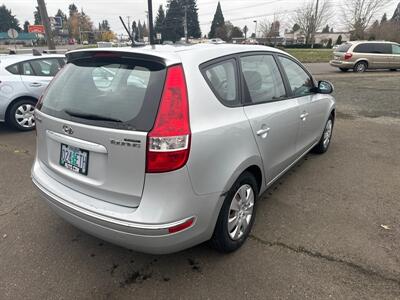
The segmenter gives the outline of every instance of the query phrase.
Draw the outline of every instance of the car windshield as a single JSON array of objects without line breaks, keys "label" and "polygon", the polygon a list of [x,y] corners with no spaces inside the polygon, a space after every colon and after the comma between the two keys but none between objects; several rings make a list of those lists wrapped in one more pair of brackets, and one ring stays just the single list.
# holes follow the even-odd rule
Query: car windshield
[{"label": "car windshield", "polygon": [[50,86],[43,100],[41,111],[50,115],[64,119],[99,126],[145,131],[152,128],[160,99],[165,75],[165,68],[157,63],[138,61],[126,59],[105,59],[93,60],[80,60],[67,64],[62,72]]},{"label": "car windshield", "polygon": [[338,47],[335,51],[338,52],[342,52],[344,53],[348,51],[352,45],[351,43],[345,43],[347,44],[343,44]]}]

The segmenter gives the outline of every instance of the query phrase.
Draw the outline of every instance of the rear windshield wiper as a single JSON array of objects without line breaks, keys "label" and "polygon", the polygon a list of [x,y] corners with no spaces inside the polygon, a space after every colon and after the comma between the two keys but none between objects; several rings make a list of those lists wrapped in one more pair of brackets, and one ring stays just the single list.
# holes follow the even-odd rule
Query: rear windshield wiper
[{"label": "rear windshield wiper", "polygon": [[65,114],[66,113],[71,116],[85,119],[101,121],[109,121],[114,122],[121,123],[124,121],[117,119],[113,118],[99,115],[87,113],[73,111],[69,110],[65,110]]}]

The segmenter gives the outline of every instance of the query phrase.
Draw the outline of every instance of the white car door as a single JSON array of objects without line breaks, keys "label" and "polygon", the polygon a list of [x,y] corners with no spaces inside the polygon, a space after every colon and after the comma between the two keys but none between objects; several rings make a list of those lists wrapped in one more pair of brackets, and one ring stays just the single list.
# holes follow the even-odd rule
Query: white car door
[{"label": "white car door", "polygon": [[25,86],[28,90],[31,96],[38,99],[42,94],[47,86],[56,74],[61,68],[60,61],[56,58],[44,58],[42,59],[35,59],[27,61],[21,63],[21,79]]}]

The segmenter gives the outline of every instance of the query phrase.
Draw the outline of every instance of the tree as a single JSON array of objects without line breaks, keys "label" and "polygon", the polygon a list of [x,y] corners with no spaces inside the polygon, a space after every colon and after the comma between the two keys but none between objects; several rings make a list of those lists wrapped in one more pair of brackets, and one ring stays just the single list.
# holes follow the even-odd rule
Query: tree
[{"label": "tree", "polygon": [[400,23],[400,2],[397,7],[391,20],[391,21],[395,22]]},{"label": "tree", "polygon": [[366,31],[370,24],[373,18],[378,12],[389,4],[392,0],[362,0],[364,1],[356,0],[346,0],[346,7],[342,9],[342,17],[344,22],[352,33],[352,39],[365,39]]},{"label": "tree", "polygon": [[23,27],[23,32],[28,33],[29,32],[29,28],[30,24],[29,21],[25,21]]},{"label": "tree", "polygon": [[292,31],[293,33],[299,31],[301,28],[299,24],[295,23],[292,28]]},{"label": "tree", "polygon": [[139,40],[139,29],[138,29],[136,21],[133,21],[132,24],[132,33],[134,40],[138,42]]},{"label": "tree", "polygon": [[7,9],[5,5],[3,4],[0,8],[0,32],[5,32],[9,30],[10,28],[15,29],[18,31],[22,30],[19,26],[19,22],[17,18],[16,18],[14,14],[13,16],[11,10]]},{"label": "tree", "polygon": [[36,8],[34,12],[34,25],[40,25],[42,24],[42,20],[40,15],[39,8],[37,5]]},{"label": "tree", "polygon": [[388,21],[387,15],[385,12],[384,15],[382,17],[380,24],[382,25]]},{"label": "tree", "polygon": [[224,31],[226,34],[226,29],[222,27],[225,27],[225,22],[224,17],[222,11],[220,2],[218,2],[217,8],[212,22],[211,29],[208,35],[208,36],[211,40],[211,38],[222,37],[217,35],[217,29],[220,28],[222,29],[218,30],[220,36]]},{"label": "tree", "polygon": [[179,0],[179,3],[182,8],[182,9],[184,13],[184,9],[186,6],[187,16],[187,24],[188,36],[191,37],[196,38],[200,38],[201,36],[201,31],[198,19],[198,14],[197,1],[195,0]]},{"label": "tree", "polygon": [[330,28],[329,25],[325,25],[327,26],[323,28],[325,29],[322,30],[322,33],[329,33],[330,32]]},{"label": "tree", "polygon": [[103,19],[101,23],[99,23],[99,30],[102,31],[109,31],[111,30],[110,27],[108,20],[105,19],[104,21]]},{"label": "tree", "polygon": [[342,43],[342,35],[339,35],[336,42],[336,45],[341,45]]},{"label": "tree", "polygon": [[163,40],[167,40],[172,41],[174,42],[179,40],[184,36],[183,23],[183,15],[182,10],[180,6],[176,0],[171,0],[169,4],[169,6],[165,19],[165,24],[163,34]]},{"label": "tree", "polygon": [[234,26],[231,32],[230,39],[235,38],[243,38],[243,32],[239,27],[235,26]]},{"label": "tree", "polygon": [[327,43],[326,48],[331,49],[332,48],[332,44],[333,42],[332,38],[329,38],[328,42]]},{"label": "tree", "polygon": [[158,33],[162,33],[164,28],[165,17],[165,13],[162,5],[160,5],[158,11],[155,22],[155,32]]},{"label": "tree", "polygon": [[245,39],[247,39],[248,28],[246,24],[243,28],[243,32],[245,36]]},{"label": "tree", "polygon": [[281,21],[277,20],[277,16],[275,15],[273,20],[270,22],[271,21],[266,21],[260,22],[259,27],[259,31],[261,32],[261,36],[268,39],[275,38],[280,36],[280,22]]},{"label": "tree", "polygon": [[322,25],[327,23],[332,16],[332,12],[329,0],[320,1],[317,13],[316,12],[316,4],[313,0],[309,0],[295,12],[293,20],[295,24],[298,24],[305,36],[306,44],[311,44],[313,41],[314,33],[320,29]]}]

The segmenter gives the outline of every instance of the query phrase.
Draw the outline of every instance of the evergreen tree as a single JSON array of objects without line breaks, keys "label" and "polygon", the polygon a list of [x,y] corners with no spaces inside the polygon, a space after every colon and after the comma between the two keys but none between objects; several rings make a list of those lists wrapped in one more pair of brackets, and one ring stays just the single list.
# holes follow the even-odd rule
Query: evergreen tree
[{"label": "evergreen tree", "polygon": [[323,28],[322,33],[329,33],[330,32],[330,28],[329,25],[325,25],[327,26]]},{"label": "evergreen tree", "polygon": [[163,32],[163,40],[168,40],[174,42],[180,40],[184,36],[183,23],[183,16],[181,7],[176,0],[170,0],[169,7],[165,19],[165,24]]},{"label": "evergreen tree", "polygon": [[5,5],[3,4],[0,8],[0,32],[7,32],[10,28],[15,29],[18,31],[22,30],[19,26],[19,22],[17,18],[13,15],[12,14],[11,10],[7,9]]},{"label": "evergreen tree", "polygon": [[164,28],[165,17],[165,13],[162,5],[160,5],[158,11],[155,22],[155,32],[158,33],[162,33]]},{"label": "evergreen tree", "polygon": [[143,39],[143,27],[140,20],[138,22],[138,31],[139,37],[138,35],[139,40]]},{"label": "evergreen tree", "polygon": [[187,13],[187,20],[188,36],[191,37],[196,38],[200,38],[201,36],[201,31],[198,18],[198,14],[197,1],[195,0],[179,0],[178,5],[179,3],[182,8],[183,13],[184,15],[184,9],[186,5]]},{"label": "evergreen tree", "polygon": [[329,38],[326,48],[331,49],[332,47],[332,42],[333,44],[332,38]]},{"label": "evergreen tree", "polygon": [[341,45],[342,43],[342,35],[339,35],[336,42],[336,45]]},{"label": "evergreen tree", "polygon": [[292,28],[292,32],[296,32],[301,29],[300,25],[296,23],[295,23]]},{"label": "evergreen tree", "polygon": [[23,27],[23,32],[28,33],[29,31],[29,25],[30,25],[29,21],[25,21]]},{"label": "evergreen tree", "polygon": [[240,28],[235,26],[236,27],[233,27],[230,38],[241,38],[243,37],[243,33],[241,29]]},{"label": "evergreen tree", "polygon": [[380,24],[382,25],[388,21],[387,15],[385,12],[381,20]]},{"label": "evergreen tree", "polygon": [[399,5],[397,7],[391,20],[395,22],[396,22],[400,23],[400,2]]},{"label": "evergreen tree", "polygon": [[39,9],[36,5],[36,10],[34,12],[34,25],[41,25],[42,23],[42,22],[40,14]]},{"label": "evergreen tree", "polygon": [[219,36],[217,36],[217,30],[219,28],[223,28],[219,30],[219,35],[223,35],[224,30],[226,34],[226,30],[224,29],[225,25],[225,22],[221,7],[220,2],[218,2],[217,8],[212,22],[211,29],[208,35],[209,39],[218,37],[222,38]]}]

